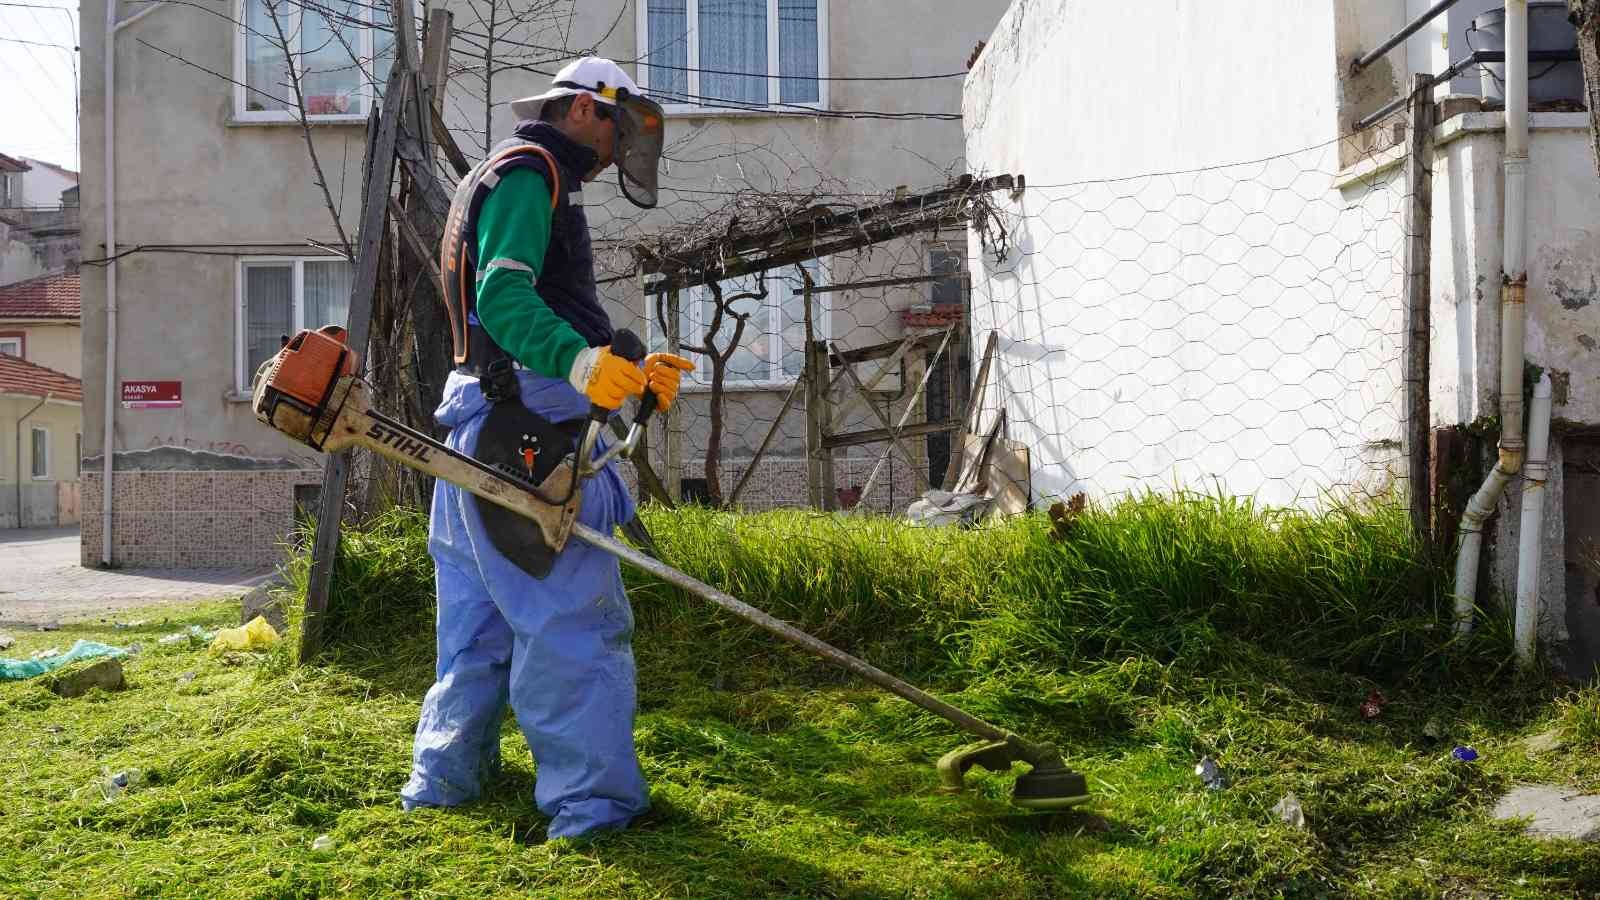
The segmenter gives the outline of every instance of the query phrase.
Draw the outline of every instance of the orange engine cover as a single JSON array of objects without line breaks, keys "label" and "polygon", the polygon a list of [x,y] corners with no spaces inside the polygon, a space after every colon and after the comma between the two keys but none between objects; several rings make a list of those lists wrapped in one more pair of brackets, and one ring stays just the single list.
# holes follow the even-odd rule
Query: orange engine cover
[{"label": "orange engine cover", "polygon": [[342,376],[354,373],[359,358],[345,346],[345,330],[338,326],[326,326],[318,331],[303,330],[293,337],[278,354],[268,381],[269,387],[302,403],[313,410],[321,406],[334,382]]}]

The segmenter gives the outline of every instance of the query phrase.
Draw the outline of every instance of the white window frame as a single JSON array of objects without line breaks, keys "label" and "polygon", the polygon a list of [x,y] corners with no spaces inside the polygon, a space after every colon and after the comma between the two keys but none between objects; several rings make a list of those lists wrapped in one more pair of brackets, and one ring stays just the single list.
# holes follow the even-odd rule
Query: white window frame
[{"label": "white window frame", "polygon": [[304,323],[304,264],[308,262],[324,262],[349,261],[337,256],[249,256],[237,260],[235,276],[235,390],[238,395],[249,395],[254,372],[246,372],[248,361],[246,334],[248,321],[245,271],[252,266],[292,266],[292,318],[289,331],[291,335],[306,327]]},{"label": "white window frame", "polygon": [[[778,316],[777,327],[768,335],[770,364],[769,373],[777,372],[779,377],[762,380],[728,379],[724,382],[724,391],[759,391],[789,388],[799,377],[782,374],[782,362],[784,353],[781,310],[783,301],[799,294],[798,290],[779,298],[779,303],[772,308]],[[832,339],[832,292],[815,295],[813,326],[815,337],[824,341]],[[698,353],[688,357],[696,362],[696,369],[683,379],[681,390],[690,393],[705,392],[711,390],[711,370]],[[647,343],[656,339],[656,296],[646,295],[644,313],[647,345],[658,350],[657,345]],[[686,303],[703,304],[708,298],[709,290],[702,285],[680,291],[680,318]],[[792,277],[793,266],[786,266],[768,273],[768,290],[793,291],[780,277]],[[830,284],[831,268],[827,259],[814,260],[818,268],[813,276],[818,286]],[[731,336],[730,326],[724,322],[720,334],[724,338]],[[699,336],[681,335],[679,339],[687,339],[698,344]],[[665,349],[664,339],[658,349]]]},{"label": "white window frame", "polygon": [[[778,0],[767,0],[768,105],[760,107],[732,103],[705,105],[701,102],[663,102],[663,111],[669,115],[736,115],[754,113],[794,111],[804,108],[824,110],[829,107],[829,41],[828,8],[831,0],[817,0],[818,56],[817,63],[818,101],[809,103],[782,103],[778,53],[779,43]],[[702,96],[699,87],[699,39],[697,26],[699,0],[686,0],[687,74],[686,93],[694,98]],[[638,0],[636,7],[637,82],[646,94],[650,94],[648,58],[649,46],[648,7],[651,0]]]},{"label": "white window frame", "polygon": [[[246,104],[251,91],[245,87],[247,76],[247,0],[235,0],[233,87],[233,119],[240,122],[294,123],[299,121],[298,110],[249,110]],[[307,114],[308,122],[363,123],[369,118],[366,112],[361,113]],[[299,42],[302,8],[298,3],[287,2],[283,24],[286,32]],[[369,25],[361,30],[360,47],[356,50],[369,65],[375,56],[374,28]],[[363,110],[371,111],[379,101],[378,92],[363,72],[361,76],[361,93]],[[276,93],[280,90],[292,94],[292,89],[286,86],[273,90],[257,85],[260,90]]]},{"label": "white window frame", "polygon": [[[0,339],[0,355],[9,355],[19,359],[23,358],[24,347],[22,337],[8,336]],[[3,348],[8,345],[15,345],[16,349],[14,353],[9,353]]]},{"label": "white window frame", "polygon": [[[51,457],[52,450],[50,431],[46,426],[30,426],[30,474],[33,481],[52,480]],[[39,472],[40,455],[37,451],[37,445],[34,441],[35,435],[44,435],[43,472]]]}]

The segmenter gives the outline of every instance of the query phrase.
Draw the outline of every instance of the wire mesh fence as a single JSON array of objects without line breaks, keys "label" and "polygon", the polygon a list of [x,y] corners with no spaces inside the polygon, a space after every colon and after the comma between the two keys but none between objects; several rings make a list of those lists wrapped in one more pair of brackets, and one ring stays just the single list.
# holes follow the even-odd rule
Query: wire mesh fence
[{"label": "wire mesh fence", "polygon": [[[698,124],[668,132],[660,207],[641,213],[604,182],[585,187],[602,289],[617,325],[641,327],[654,349],[675,348],[698,364],[668,422],[650,435],[644,489],[686,500],[751,509],[802,505],[898,512],[930,490],[956,487],[977,453],[1023,475],[1023,503],[1083,493],[1099,498],[1142,489],[1204,488],[1281,503],[1309,502],[1326,492],[1379,491],[1401,472],[1406,184],[1392,164],[1352,178],[1353,164],[1393,144],[1403,113],[1355,136],[1268,158],[1195,170],[1061,184],[1027,184],[1024,172],[984,173],[1012,178],[957,180],[963,161],[934,161],[886,144],[910,182],[937,182],[921,192],[847,178],[829,161],[838,144],[875,139],[862,122],[833,120],[823,133],[818,112],[770,111],[789,126],[756,131],[736,121]],[[572,54],[523,37],[492,53],[484,36],[464,27],[447,42],[456,49],[436,109],[459,154],[402,155],[398,205],[423,233],[441,231],[444,211],[418,184],[450,185],[498,139],[492,126],[506,90]],[[417,395],[405,418],[424,428],[445,369],[424,363],[446,337],[401,298],[415,292],[418,275],[376,306],[374,373],[394,380],[385,396]],[[307,0],[272,0],[295,25],[307,16],[386,32],[385,3],[329,7]],[[345,46],[358,81],[376,91],[389,62]],[[290,70],[273,89],[303,106],[302,82],[319,72]],[[391,221],[395,265],[427,256]],[[910,113],[958,139],[949,113]],[[233,23],[289,49],[295,37]],[[545,7],[534,4],[521,27],[533,29]]]},{"label": "wire mesh fence", "polygon": [[[929,488],[952,487],[963,443],[999,431],[1001,456],[1017,457],[1034,503],[1081,492],[1099,498],[1146,490],[1198,489],[1251,496],[1270,504],[1309,504],[1327,495],[1380,492],[1404,475],[1402,432],[1406,183],[1394,165],[1353,165],[1351,139],[1248,162],[1137,177],[969,191],[955,220],[932,217],[916,232],[875,240],[866,226],[857,243],[831,253],[835,232],[806,228],[807,216],[850,214],[929,196],[819,190],[771,195],[760,208],[693,221],[676,245],[709,254],[711,272],[763,265],[777,242],[810,241],[814,258],[709,284],[653,291],[649,253],[616,265],[646,284],[632,301],[660,348],[672,340],[699,366],[670,427],[653,436],[649,461],[680,498],[752,509],[813,505],[901,512]],[[992,335],[995,349],[983,383],[974,383]],[[615,242],[620,249],[665,243],[636,236]],[[809,309],[813,353],[808,355],[805,322]]]}]

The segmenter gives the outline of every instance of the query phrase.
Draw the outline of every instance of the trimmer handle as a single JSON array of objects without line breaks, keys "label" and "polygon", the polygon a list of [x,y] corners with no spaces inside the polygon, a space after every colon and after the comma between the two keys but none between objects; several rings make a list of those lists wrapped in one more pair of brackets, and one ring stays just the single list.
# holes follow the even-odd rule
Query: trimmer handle
[{"label": "trimmer handle", "polygon": [[[635,333],[628,329],[620,329],[614,332],[610,350],[612,354],[634,363],[641,363],[646,355],[646,348],[643,342]],[[640,413],[635,421],[642,423],[654,409],[656,405],[656,397],[647,387],[641,400]],[[609,419],[610,411],[597,404],[592,404],[589,417],[592,421],[603,423]]]}]

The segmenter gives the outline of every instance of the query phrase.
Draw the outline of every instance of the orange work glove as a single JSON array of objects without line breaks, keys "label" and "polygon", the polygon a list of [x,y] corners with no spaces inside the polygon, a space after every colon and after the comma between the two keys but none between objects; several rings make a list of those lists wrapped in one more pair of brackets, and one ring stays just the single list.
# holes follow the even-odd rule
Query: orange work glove
[{"label": "orange work glove", "polygon": [[683,372],[692,372],[695,367],[691,361],[683,357],[667,353],[654,353],[647,356],[644,361],[644,372],[648,389],[656,395],[659,409],[664,412],[669,409],[679,390],[680,380]]},{"label": "orange work glove", "polygon": [[609,410],[618,410],[627,397],[641,395],[646,382],[640,365],[612,353],[608,347],[591,347],[580,352],[574,362],[568,380],[574,387],[587,396],[591,403]]}]

